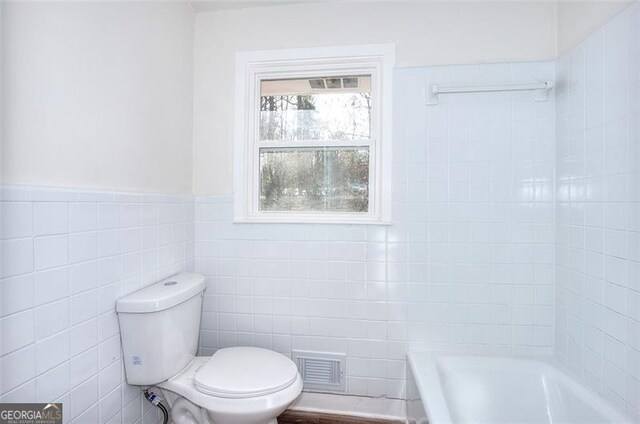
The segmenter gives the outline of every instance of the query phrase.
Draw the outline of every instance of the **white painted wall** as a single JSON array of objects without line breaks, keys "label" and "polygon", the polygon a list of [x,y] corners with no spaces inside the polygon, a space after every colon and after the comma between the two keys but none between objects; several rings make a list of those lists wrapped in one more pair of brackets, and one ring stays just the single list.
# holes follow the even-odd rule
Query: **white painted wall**
[{"label": "white painted wall", "polygon": [[577,44],[590,34],[597,30],[608,20],[621,10],[634,1],[632,0],[624,0],[622,1],[560,1],[557,3],[558,35],[558,52],[562,54]]},{"label": "white painted wall", "polygon": [[192,127],[193,13],[185,3],[80,3],[9,2],[5,4],[3,41],[4,45],[4,154],[2,172],[5,183],[176,193],[190,192],[192,185]]},{"label": "white painted wall", "polygon": [[556,58],[556,6],[552,3],[430,3],[413,3],[394,4],[376,3],[343,3],[339,5],[313,4],[205,12],[196,14],[194,102],[194,192],[198,194],[231,194],[232,188],[233,90],[234,59],[236,51],[347,44],[384,43],[388,42],[397,43],[397,66],[401,67],[452,64],[544,60]]},{"label": "white painted wall", "polygon": [[[326,4],[303,4],[203,12],[196,15],[195,66],[193,59],[193,14],[184,3],[5,3],[3,38],[6,67],[3,80],[7,89],[3,100],[7,125],[4,129],[2,178],[9,183],[164,192],[191,192],[203,194],[230,194],[232,185],[232,89],[233,55],[240,50],[380,42],[397,42],[399,67],[465,63],[498,62],[549,59],[576,43],[626,4],[627,0],[618,2],[504,3],[363,3],[339,4],[340,14]],[[195,100],[192,92],[195,73]]]}]

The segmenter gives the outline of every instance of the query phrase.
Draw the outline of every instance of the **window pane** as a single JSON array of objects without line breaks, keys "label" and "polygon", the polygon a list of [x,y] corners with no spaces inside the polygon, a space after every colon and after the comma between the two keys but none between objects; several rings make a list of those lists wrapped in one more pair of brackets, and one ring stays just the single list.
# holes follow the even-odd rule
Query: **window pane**
[{"label": "window pane", "polygon": [[259,140],[272,141],[303,140],[360,140],[370,138],[371,92],[371,76],[322,77],[299,79],[261,80],[260,125]]},{"label": "window pane", "polygon": [[368,212],[369,150],[365,148],[311,148],[307,149],[291,148],[280,148],[260,149],[260,196],[259,209],[263,211],[305,211],[328,212]]}]

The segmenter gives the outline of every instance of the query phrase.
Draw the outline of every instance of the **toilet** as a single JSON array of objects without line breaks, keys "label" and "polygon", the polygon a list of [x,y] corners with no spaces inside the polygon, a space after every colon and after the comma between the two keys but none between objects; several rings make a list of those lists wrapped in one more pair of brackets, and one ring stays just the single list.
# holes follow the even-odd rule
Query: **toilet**
[{"label": "toilet", "polygon": [[171,419],[176,424],[277,424],[277,417],[301,394],[303,383],[295,364],[287,357],[271,350],[253,347],[235,347],[220,349],[210,357],[196,356],[203,295],[205,287],[204,276],[192,273],[181,273],[119,299],[116,308],[120,327],[127,384],[145,387],[155,386],[160,388],[171,409]]}]

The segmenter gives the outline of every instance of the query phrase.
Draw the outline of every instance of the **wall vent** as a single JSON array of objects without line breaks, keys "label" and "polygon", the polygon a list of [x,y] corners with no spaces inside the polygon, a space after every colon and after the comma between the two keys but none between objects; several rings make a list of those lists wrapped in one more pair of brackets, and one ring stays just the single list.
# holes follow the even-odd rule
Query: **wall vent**
[{"label": "wall vent", "polygon": [[321,391],[342,392],[346,392],[345,376],[346,354],[308,351],[299,351],[293,350],[292,357],[298,368],[301,376],[304,382],[304,390],[309,391]]},{"label": "wall vent", "polygon": [[325,90],[348,89],[355,89],[359,87],[359,77],[355,76],[350,77],[339,77],[319,78],[309,79],[308,81],[311,88],[315,90]]}]

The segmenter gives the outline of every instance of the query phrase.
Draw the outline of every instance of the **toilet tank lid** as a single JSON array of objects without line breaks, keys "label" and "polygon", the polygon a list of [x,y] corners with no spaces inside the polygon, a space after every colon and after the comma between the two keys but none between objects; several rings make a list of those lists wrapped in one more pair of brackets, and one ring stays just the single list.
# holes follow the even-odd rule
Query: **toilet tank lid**
[{"label": "toilet tank lid", "polygon": [[148,313],[161,311],[170,308],[187,300],[201,293],[205,288],[205,280],[203,275],[192,273],[180,273],[147,287],[120,298],[117,302],[116,309],[117,313]]}]

